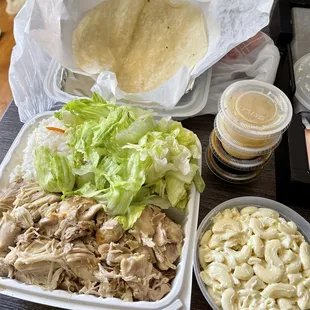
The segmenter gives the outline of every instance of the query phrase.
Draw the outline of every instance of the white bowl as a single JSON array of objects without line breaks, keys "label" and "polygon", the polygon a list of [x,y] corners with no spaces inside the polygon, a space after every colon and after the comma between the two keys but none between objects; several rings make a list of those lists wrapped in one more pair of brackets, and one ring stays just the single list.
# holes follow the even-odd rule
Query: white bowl
[{"label": "white bowl", "polygon": [[194,266],[194,270],[197,281],[201,291],[209,305],[215,310],[222,309],[215,305],[215,304],[207,291],[206,286],[202,280],[200,276],[201,267],[200,266],[198,253],[200,241],[204,233],[209,229],[212,224],[212,220],[216,214],[226,209],[231,209],[235,207],[238,209],[251,205],[252,206],[263,207],[272,209],[278,212],[280,216],[287,220],[293,221],[297,225],[298,229],[309,243],[310,239],[310,223],[307,221],[300,215],[296,212],[290,208],[278,202],[269,199],[258,197],[247,196],[233,199],[224,202],[216,207],[208,213],[199,226],[196,236],[195,247]]}]

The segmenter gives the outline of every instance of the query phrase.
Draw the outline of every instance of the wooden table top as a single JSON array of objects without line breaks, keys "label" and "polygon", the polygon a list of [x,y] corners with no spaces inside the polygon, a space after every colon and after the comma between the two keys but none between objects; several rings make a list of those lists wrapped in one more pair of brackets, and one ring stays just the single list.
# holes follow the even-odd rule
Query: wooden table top
[{"label": "wooden table top", "polygon": [[9,15],[5,12],[6,4],[7,4],[6,0],[0,0],[0,29],[2,30],[2,34],[0,37],[0,118],[6,109],[12,99],[12,95],[8,81],[8,73],[12,49],[15,43],[13,35],[13,23],[14,17]]},{"label": "wooden table top", "polygon": [[[272,199],[276,199],[276,190],[274,166],[274,160],[271,161],[258,180],[250,184],[242,185],[234,185],[223,182],[212,174],[208,169],[204,159],[202,176],[206,183],[206,187],[205,192],[201,195],[199,217],[199,224],[210,210],[219,204],[229,199],[244,196],[259,196]],[[22,125],[19,121],[17,107],[12,103],[0,123],[0,164],[11,145]],[[209,135],[213,128],[214,116],[201,116],[183,121],[183,125],[187,128],[194,131],[198,136],[202,144],[204,157],[209,138]],[[59,308],[46,306],[20,300],[0,294],[0,308],[3,310],[55,310]],[[191,302],[191,309],[195,310],[206,309],[211,309],[205,300],[198,286],[194,274],[193,276],[193,282]],[[310,210],[294,207],[290,206],[309,221],[310,219]]]}]

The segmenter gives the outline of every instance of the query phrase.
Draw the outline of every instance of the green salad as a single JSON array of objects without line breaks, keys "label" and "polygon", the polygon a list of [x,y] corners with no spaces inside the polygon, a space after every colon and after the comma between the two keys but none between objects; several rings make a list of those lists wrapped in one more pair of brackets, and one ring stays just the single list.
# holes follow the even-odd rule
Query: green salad
[{"label": "green salad", "polygon": [[52,153],[48,148],[42,146],[35,149],[35,168],[40,186],[45,190],[51,192],[61,192],[64,196],[81,195],[104,203],[106,212],[117,219],[126,228],[130,228],[134,223],[148,204],[152,204],[164,209],[172,207],[185,211],[189,198],[193,182],[198,191],[203,192],[205,185],[199,171],[198,160],[201,155],[200,144],[196,134],[182,127],[181,123],[165,118],[156,121],[154,112],[126,105],[120,106],[108,103],[95,92],[91,99],[82,99],[70,101],[60,111],[55,113],[55,117],[62,121],[66,128],[65,133],[69,145],[73,154],[67,157]]}]

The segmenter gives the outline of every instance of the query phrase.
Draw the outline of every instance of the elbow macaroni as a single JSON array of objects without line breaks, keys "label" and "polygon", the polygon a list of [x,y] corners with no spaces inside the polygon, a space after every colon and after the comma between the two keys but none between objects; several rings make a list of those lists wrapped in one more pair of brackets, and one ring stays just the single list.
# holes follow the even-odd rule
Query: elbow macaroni
[{"label": "elbow macaroni", "polygon": [[283,219],[275,210],[250,206],[239,210],[237,208],[227,209],[217,214],[213,219],[212,229],[205,232],[200,241],[199,254],[199,259],[202,270],[200,274],[207,287],[207,291],[217,306],[221,306],[223,310],[254,309],[260,310],[267,309],[278,309],[282,310],[297,309],[310,309],[310,246],[298,231],[295,223]]}]

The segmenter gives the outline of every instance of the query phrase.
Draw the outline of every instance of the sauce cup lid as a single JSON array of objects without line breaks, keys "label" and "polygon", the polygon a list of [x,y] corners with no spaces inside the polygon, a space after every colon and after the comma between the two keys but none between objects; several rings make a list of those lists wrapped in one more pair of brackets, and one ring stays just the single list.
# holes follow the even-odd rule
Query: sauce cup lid
[{"label": "sauce cup lid", "polygon": [[238,131],[242,134],[250,137],[257,138],[263,137],[266,138],[276,136],[285,131],[289,125],[291,120],[293,111],[291,103],[287,96],[279,89],[273,85],[263,82],[255,80],[249,80],[245,81],[241,81],[231,84],[222,94],[219,104],[220,109],[229,123]]},{"label": "sauce cup lid", "polygon": [[263,168],[253,171],[236,171],[238,170],[233,171],[233,170],[223,166],[214,156],[210,148],[208,146],[206,154],[206,162],[209,169],[212,173],[222,180],[230,183],[237,184],[244,184],[249,183],[257,179],[261,174],[263,170]]},{"label": "sauce cup lid", "polygon": [[209,146],[214,156],[221,162],[225,165],[234,169],[244,171],[253,171],[265,166],[270,160],[273,152],[271,152],[265,155],[260,156],[253,159],[239,159],[232,156],[226,152],[222,146],[220,141],[217,137],[215,131],[213,130],[210,136],[209,142]]},{"label": "sauce cup lid", "polygon": [[271,139],[269,143],[264,146],[254,147],[250,147],[246,146],[242,143],[233,139],[225,127],[223,123],[223,118],[222,113],[218,113],[215,119],[214,128],[217,137],[222,143],[226,145],[235,152],[247,156],[251,156],[255,157],[265,155],[270,153],[280,144],[281,140],[281,136],[278,136],[273,139]]}]

